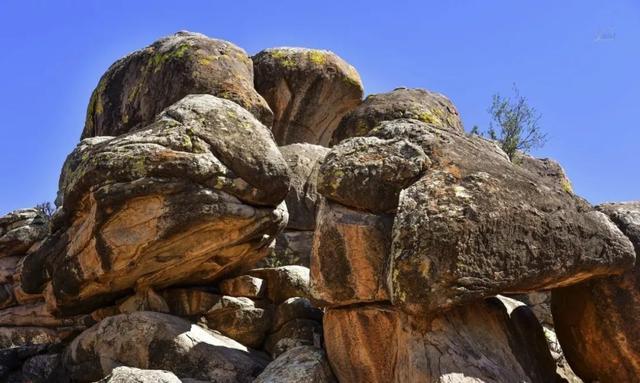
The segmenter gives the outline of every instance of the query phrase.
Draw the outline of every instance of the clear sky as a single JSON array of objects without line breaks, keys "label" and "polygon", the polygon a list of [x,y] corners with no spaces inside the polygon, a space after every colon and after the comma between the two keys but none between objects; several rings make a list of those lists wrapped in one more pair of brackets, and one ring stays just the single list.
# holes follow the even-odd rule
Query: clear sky
[{"label": "clear sky", "polygon": [[640,132],[638,121],[640,94],[640,0],[576,0],[336,1],[332,0],[316,1],[194,1],[0,0],[0,213],[54,199],[62,162],[78,141],[83,126],[87,101],[100,76],[114,60],[159,38],[183,29],[200,32],[233,42],[253,54],[265,48],[277,46],[300,46],[332,50],[355,66],[361,75],[367,94],[385,92],[399,86],[421,87],[447,94],[457,106],[468,131],[475,123],[484,129],[489,121],[487,111],[493,92],[509,93],[513,82],[543,116],[541,124],[550,137],[547,146],[533,154],[557,159],[565,167],[577,193],[594,202],[640,199]]}]

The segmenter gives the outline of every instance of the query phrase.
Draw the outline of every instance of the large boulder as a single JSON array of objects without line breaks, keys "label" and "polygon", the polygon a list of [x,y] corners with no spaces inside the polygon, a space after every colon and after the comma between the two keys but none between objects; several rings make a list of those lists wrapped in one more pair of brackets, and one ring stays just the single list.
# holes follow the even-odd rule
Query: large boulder
[{"label": "large boulder", "polygon": [[463,129],[459,114],[452,102],[444,95],[421,89],[398,88],[390,92],[386,93],[369,95],[362,104],[346,115],[333,133],[331,140],[331,145],[335,145],[347,138],[367,135],[367,133],[381,122],[403,118],[419,120],[433,125],[439,128],[462,133]]},{"label": "large boulder", "polygon": [[266,99],[274,114],[273,132],[279,145],[301,142],[307,142],[312,144],[327,145],[334,131],[344,114],[356,107],[361,101],[363,94],[363,87],[357,71],[350,65],[332,52],[300,48],[271,48],[258,53],[253,58],[255,72],[255,86],[259,93]]},{"label": "large boulder", "polygon": [[394,382],[453,382],[460,383],[493,382],[522,382],[543,383],[556,382],[555,366],[547,347],[541,327],[531,312],[524,306],[506,298],[493,298],[457,308],[430,318],[411,316],[389,305],[368,305],[329,309],[325,315],[324,330],[327,353],[334,372],[339,381],[344,383],[355,382],[385,383]]},{"label": "large boulder", "polygon": [[53,234],[39,250],[29,255],[24,262],[22,288],[28,293],[39,293],[46,285],[48,303],[62,312],[87,311],[104,304],[132,289],[162,288],[176,283],[193,284],[211,281],[242,268],[247,268],[267,255],[271,242],[286,224],[287,216],[283,201],[289,186],[288,169],[268,130],[248,112],[233,102],[208,95],[190,95],[168,108],[147,128],[115,137],[99,137],[83,140],[66,161],[61,176],[58,202],[63,205],[54,221]]},{"label": "large boulder", "polygon": [[189,94],[210,94],[233,101],[252,113],[257,118],[267,125],[271,125],[273,115],[266,102],[253,88],[253,64],[245,51],[226,41],[209,38],[202,34],[183,31],[159,40],[147,47],[132,53],[114,63],[101,78],[91,97],[82,138],[97,136],[117,136],[149,125],[161,111]]},{"label": "large boulder", "polygon": [[266,356],[248,349],[244,346],[218,333],[204,329],[185,320],[165,314],[153,312],[137,312],[130,314],[123,314],[107,318],[82,333],[72,341],[66,350],[63,359],[63,365],[68,375],[75,382],[90,382],[98,380],[108,375],[117,367],[121,365],[143,369],[155,369],[171,371],[181,379],[189,378],[226,383],[247,383],[253,381],[267,364]]},{"label": "large boulder", "polygon": [[[640,322],[640,268],[637,264],[634,268],[619,276],[595,279],[569,287],[553,290],[551,305],[556,332],[565,355],[575,373],[586,382],[598,381],[603,383],[636,381],[640,375]],[[636,252],[640,255],[640,201],[627,203],[607,204],[599,206],[599,210],[607,214],[632,241]]]},{"label": "large boulder", "polygon": [[48,231],[48,223],[44,214],[36,209],[19,209],[0,217],[0,259],[18,255],[23,255],[37,242],[44,238]]},{"label": "large boulder", "polygon": [[332,372],[323,350],[310,346],[300,346],[291,349],[281,355],[267,366],[263,372],[258,376],[254,383],[335,383],[336,380]]},{"label": "large boulder", "polygon": [[368,134],[382,139],[401,138],[420,146],[431,161],[431,166],[418,181],[401,191],[393,227],[388,286],[393,303],[412,313],[434,312],[503,292],[514,293],[548,289],[570,285],[592,277],[623,273],[635,263],[635,253],[630,242],[603,213],[597,211],[558,182],[511,161],[492,141],[415,120],[396,120],[382,123]]}]

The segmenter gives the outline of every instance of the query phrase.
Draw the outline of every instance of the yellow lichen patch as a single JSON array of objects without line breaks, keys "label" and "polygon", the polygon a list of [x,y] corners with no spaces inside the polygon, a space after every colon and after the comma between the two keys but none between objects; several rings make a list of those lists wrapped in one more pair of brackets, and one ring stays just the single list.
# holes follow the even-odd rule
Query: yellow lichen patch
[{"label": "yellow lichen patch", "polygon": [[270,55],[284,67],[290,69],[296,66],[295,60],[287,52],[283,51],[273,51]]},{"label": "yellow lichen patch", "polygon": [[571,182],[566,178],[564,178],[561,182],[562,189],[566,192],[569,193],[573,193],[573,190]]},{"label": "yellow lichen patch", "polygon": [[431,124],[441,124],[442,122],[440,118],[435,114],[431,111],[427,111],[420,113],[417,115],[417,119],[423,122]]},{"label": "yellow lichen patch", "polygon": [[311,62],[317,65],[324,65],[326,62],[326,53],[325,53],[321,51],[313,50],[315,51],[309,51],[308,53],[308,57]]}]

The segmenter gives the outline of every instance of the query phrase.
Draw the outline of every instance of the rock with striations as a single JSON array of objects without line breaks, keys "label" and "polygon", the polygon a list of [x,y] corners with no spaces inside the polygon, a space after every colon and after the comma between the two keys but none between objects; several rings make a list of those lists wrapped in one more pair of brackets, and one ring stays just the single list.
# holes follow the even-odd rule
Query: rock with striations
[{"label": "rock with striations", "polygon": [[[640,374],[640,322],[640,268],[637,264],[634,268],[619,276],[591,280],[576,285],[554,290],[552,294],[552,311],[556,332],[566,358],[576,374],[586,382],[635,382]],[[598,209],[609,216],[634,245],[636,253],[640,255],[640,201],[635,202],[617,203],[600,205]]]},{"label": "rock with striations", "polygon": [[[23,255],[35,244],[46,236],[48,232],[48,223],[46,217],[36,209],[19,209],[0,217],[0,260],[7,257]],[[2,273],[0,268],[0,274]]]},{"label": "rock with striations", "polygon": [[258,376],[254,383],[337,383],[323,350],[312,346],[300,346],[291,349],[281,355],[267,366],[263,372]]},{"label": "rock with striations", "polygon": [[622,273],[633,265],[636,258],[631,243],[604,214],[595,210],[585,201],[564,188],[557,180],[510,161],[494,142],[415,120],[396,120],[382,123],[371,131],[371,135],[382,139],[401,138],[420,146],[431,161],[431,167],[419,180],[401,192],[393,227],[388,283],[392,302],[412,313],[435,312],[499,293],[514,293],[548,289],[574,284],[588,278]]},{"label": "rock with striations", "polygon": [[341,58],[329,51],[300,48],[271,48],[258,53],[253,58],[255,73],[255,88],[266,99],[274,114],[273,133],[279,145],[304,142],[326,146],[343,115],[360,104],[363,94],[363,87],[357,71]]},{"label": "rock with striations", "polygon": [[289,184],[288,169],[268,130],[249,113],[235,103],[209,95],[190,95],[166,109],[153,124],[143,129],[116,137],[99,137],[83,140],[67,159],[61,176],[59,198],[62,208],[54,219],[53,234],[39,250],[31,254],[24,262],[22,288],[26,293],[38,293],[46,286],[48,304],[61,312],[85,312],[100,306],[131,289],[163,288],[177,283],[194,284],[212,281],[236,270],[247,268],[267,255],[270,245],[277,234],[286,225],[287,213],[282,202],[287,193]]},{"label": "rock with striations", "polygon": [[526,307],[506,298],[494,298],[456,308],[446,313],[429,318],[411,316],[389,305],[368,305],[329,309],[325,315],[324,330],[327,353],[333,370],[340,382],[398,383],[403,382],[453,382],[460,383],[491,382],[521,382],[544,383],[557,381],[554,362],[548,350],[542,329],[532,313]]},{"label": "rock with striations", "polygon": [[310,278],[311,295],[316,302],[324,306],[339,306],[359,303],[389,300],[387,285],[387,277],[393,219],[393,214],[377,214],[351,209],[329,200],[323,200],[318,216],[318,226],[315,232],[310,271]]},{"label": "rock with striations", "polygon": [[347,138],[368,135],[368,132],[382,122],[399,119],[414,119],[431,124],[441,129],[456,132],[463,133],[463,126],[458,112],[452,102],[444,95],[421,89],[398,88],[390,92],[386,93],[369,95],[362,104],[343,117],[333,134],[331,141],[332,147]]},{"label": "rock with striations", "polygon": [[107,318],[85,331],[73,340],[64,353],[63,366],[69,378],[75,382],[92,382],[103,378],[112,372],[115,368],[123,365],[143,369],[155,369],[171,371],[180,379],[188,378],[225,383],[247,383],[253,381],[267,364],[266,356],[262,354],[248,349],[244,346],[216,332],[207,330],[180,318],[156,312],[137,312],[130,314],[123,314]]},{"label": "rock with striations", "polygon": [[183,31],[159,40],[147,47],[132,53],[114,63],[101,78],[91,97],[82,138],[98,136],[116,136],[143,128],[152,123],[162,110],[190,94],[210,94],[233,101],[250,112],[267,126],[271,125],[273,115],[266,102],[256,91],[253,86],[253,64],[245,51],[229,42],[210,38],[202,34]]}]

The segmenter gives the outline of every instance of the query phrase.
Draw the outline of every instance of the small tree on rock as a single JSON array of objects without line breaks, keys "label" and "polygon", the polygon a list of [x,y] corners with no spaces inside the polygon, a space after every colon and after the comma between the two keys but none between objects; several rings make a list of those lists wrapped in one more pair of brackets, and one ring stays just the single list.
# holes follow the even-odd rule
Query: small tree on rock
[{"label": "small tree on rock", "polygon": [[[490,138],[497,141],[501,147],[511,160],[514,160],[518,152],[528,153],[531,149],[543,147],[547,140],[546,134],[542,132],[539,123],[541,116],[535,109],[529,105],[525,97],[521,96],[517,87],[514,84],[514,98],[503,97],[499,94],[494,95],[491,107],[488,110],[491,116],[491,120],[487,135]],[[473,130],[477,133],[477,128]]]}]

